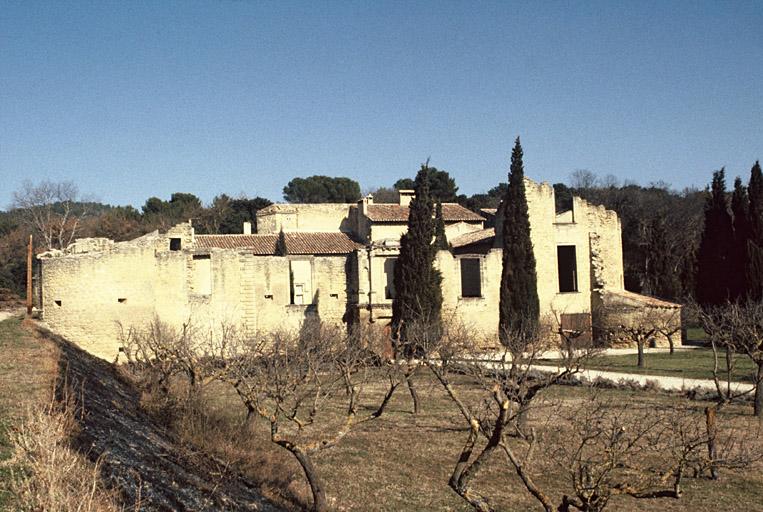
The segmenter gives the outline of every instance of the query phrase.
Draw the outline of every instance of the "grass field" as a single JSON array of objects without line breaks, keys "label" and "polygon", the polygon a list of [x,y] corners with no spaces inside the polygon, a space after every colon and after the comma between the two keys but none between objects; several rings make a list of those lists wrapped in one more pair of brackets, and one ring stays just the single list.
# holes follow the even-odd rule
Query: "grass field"
[{"label": "grass field", "polygon": [[[713,379],[714,356],[711,349],[699,348],[678,350],[672,355],[666,352],[652,353],[647,353],[645,357],[645,368],[637,368],[637,354],[597,356],[586,367],[591,369],[639,374],[646,374],[695,379]],[[736,357],[735,370],[731,378],[736,381],[751,382],[754,372],[754,365],[747,356],[740,354]],[[724,367],[725,361],[721,356],[719,363],[719,370]]]},{"label": "grass field", "polygon": [[[22,317],[14,317],[0,322],[0,461],[8,459],[10,453],[8,430],[13,423],[22,417],[28,407],[47,403],[51,396],[53,380],[56,373],[56,353],[53,347],[34,338],[24,327]],[[8,496],[3,490],[2,483],[9,473],[9,468],[0,468],[0,510],[6,510]]]},{"label": "grass field", "polygon": [[[407,511],[430,510],[472,510],[448,486],[448,480],[467,435],[458,411],[433,379],[422,377],[419,385],[424,404],[424,411],[417,416],[410,414],[410,399],[407,393],[396,393],[388,414],[353,431],[335,447],[321,452],[316,458],[316,464],[326,481],[330,500],[336,510]],[[230,389],[217,385],[210,389],[204,402],[205,414],[180,422],[180,437],[193,445],[215,454],[260,484],[268,497],[288,509],[299,511],[310,504],[310,494],[302,473],[291,454],[268,442],[268,425],[260,422],[253,427],[244,427],[244,408]],[[607,510],[631,512],[654,510],[712,512],[723,510],[763,511],[763,476],[760,471],[724,471],[723,479],[716,482],[704,479],[686,479],[686,495],[681,499],[640,500],[628,497],[617,497]],[[525,490],[515,473],[501,456],[494,455],[475,482],[475,488],[492,496],[497,510],[518,511],[541,509]],[[690,403],[681,398],[633,391],[601,390],[603,398],[619,404],[628,403],[635,407],[670,407]],[[564,471],[547,460],[533,468],[534,477],[557,498],[567,491]],[[555,387],[546,391],[545,404],[573,408],[589,399],[588,389],[573,387]],[[725,410],[723,421],[750,420],[750,408],[734,406]],[[551,409],[540,408],[533,411],[530,419],[540,427],[553,419]],[[465,394],[470,403],[478,403],[485,396],[475,388]],[[698,422],[703,422],[702,402],[692,402]],[[373,401],[382,394],[382,388],[370,389]],[[342,412],[338,405],[333,412],[338,415]]]}]

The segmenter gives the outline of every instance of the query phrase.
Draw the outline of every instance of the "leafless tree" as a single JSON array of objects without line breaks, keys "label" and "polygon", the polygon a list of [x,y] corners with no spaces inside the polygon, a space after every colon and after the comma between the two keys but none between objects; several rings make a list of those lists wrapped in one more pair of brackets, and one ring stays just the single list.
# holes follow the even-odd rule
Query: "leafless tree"
[{"label": "leafless tree", "polygon": [[[449,482],[451,488],[478,511],[492,511],[488,498],[472,488],[471,481],[477,476],[484,464],[498,448],[509,454],[507,439],[513,436],[528,439],[532,443],[535,436],[528,424],[529,412],[534,401],[540,392],[578,371],[591,352],[581,345],[574,350],[568,345],[557,368],[547,368],[541,373],[535,366],[540,355],[552,349],[560,349],[560,344],[548,322],[541,322],[542,327],[529,331],[507,333],[507,342],[499,360],[481,360],[475,357],[468,329],[460,325],[449,325],[438,340],[428,340],[426,364],[459,410],[470,431]],[[469,375],[487,395],[478,409],[461,399],[459,390],[450,378],[454,372]],[[538,489],[517,461],[516,471],[532,493]],[[480,438],[488,439],[486,445],[477,449]]]},{"label": "leafless tree", "polygon": [[23,182],[21,189],[13,193],[12,207],[21,211],[27,224],[39,234],[47,250],[58,249],[65,249],[76,237],[81,221],[87,213],[79,203],[79,209],[75,209],[75,203],[78,199],[79,194],[76,186],[72,181],[56,182],[45,180],[37,184],[28,180]]},{"label": "leafless tree", "polygon": [[680,308],[671,308],[624,304],[622,305],[610,305],[603,308],[600,316],[603,327],[611,339],[623,336],[637,346],[637,366],[641,368],[645,367],[645,347],[653,339],[655,335],[663,332],[668,332],[677,325],[671,336],[680,330]]},{"label": "leafless tree", "polygon": [[[232,385],[247,410],[250,422],[259,417],[268,424],[271,442],[289,451],[302,467],[313,496],[313,511],[323,511],[328,509],[325,485],[313,461],[314,456],[317,452],[334,446],[356,426],[381,415],[391,394],[387,394],[381,407],[366,409],[360,414],[360,398],[373,373],[374,356],[353,337],[349,337],[337,328],[315,325],[308,334],[304,328],[299,334],[284,332],[251,336],[242,339],[230,348],[223,378]],[[331,415],[329,405],[338,400],[344,401],[343,412],[336,417]]]}]

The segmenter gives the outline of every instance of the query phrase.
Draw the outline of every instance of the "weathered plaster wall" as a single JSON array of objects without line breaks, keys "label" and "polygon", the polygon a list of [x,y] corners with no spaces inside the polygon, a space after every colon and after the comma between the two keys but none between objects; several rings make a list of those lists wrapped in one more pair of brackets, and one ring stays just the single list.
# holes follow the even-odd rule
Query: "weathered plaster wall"
[{"label": "weathered plaster wall", "polygon": [[286,232],[334,232],[338,231],[349,232],[354,229],[354,219],[350,218],[352,204],[337,203],[337,204],[324,203],[320,204],[283,204],[273,205],[257,212],[257,229],[260,234],[276,234],[282,229]]}]

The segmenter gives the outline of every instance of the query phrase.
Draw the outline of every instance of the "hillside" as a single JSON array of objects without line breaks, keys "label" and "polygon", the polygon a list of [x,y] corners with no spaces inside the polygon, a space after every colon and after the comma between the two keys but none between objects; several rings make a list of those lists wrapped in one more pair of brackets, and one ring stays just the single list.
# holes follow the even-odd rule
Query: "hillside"
[{"label": "hillside", "polygon": [[138,392],[107,363],[90,355],[34,324],[16,317],[0,322],[0,414],[6,425],[14,423],[26,408],[43,406],[49,398],[55,381],[55,395],[59,400],[66,396],[72,401],[78,428],[71,442],[74,448],[93,462],[98,461],[102,481],[106,488],[116,491],[123,506],[132,510],[277,510],[264,500],[253,485],[212,458],[178,445],[166,431],[141,409]]}]

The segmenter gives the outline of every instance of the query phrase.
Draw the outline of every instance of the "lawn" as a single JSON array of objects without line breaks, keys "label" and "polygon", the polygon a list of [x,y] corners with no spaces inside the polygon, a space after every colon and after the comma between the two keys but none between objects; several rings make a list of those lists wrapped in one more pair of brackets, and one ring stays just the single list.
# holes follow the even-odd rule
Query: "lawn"
[{"label": "lawn", "polygon": [[[714,356],[711,349],[699,348],[692,349],[677,349],[673,355],[666,352],[647,353],[645,357],[645,368],[637,368],[637,354],[597,356],[586,367],[590,369],[640,374],[646,374],[697,379],[713,379]],[[736,357],[735,369],[731,379],[736,381],[751,382],[754,371],[754,365],[747,356],[741,354]],[[723,369],[725,362],[722,353],[719,362],[719,369]]]},{"label": "lawn", "polygon": [[[437,510],[470,511],[470,507],[448,487],[448,480],[467,435],[459,413],[437,383],[426,375],[420,378],[419,391],[423,397],[423,412],[416,416],[410,414],[410,399],[406,392],[396,394],[386,415],[356,429],[333,448],[320,452],[315,461],[327,484],[329,499],[335,510],[402,511]],[[259,484],[268,497],[290,510],[301,510],[310,504],[309,493],[303,474],[291,455],[268,441],[268,425],[260,422],[249,428],[244,427],[245,410],[234,392],[222,385],[213,385],[204,399],[205,414],[183,422],[179,432],[182,439],[217,456]],[[763,511],[763,478],[760,471],[724,471],[721,481],[688,478],[685,483],[686,494],[680,500],[665,498],[653,500],[616,497],[607,510],[633,512],[650,510],[713,512],[720,510]],[[500,454],[494,454],[473,484],[476,489],[491,496],[497,509],[511,511],[540,510],[538,504],[525,490],[515,473]],[[675,405],[691,404],[698,424],[703,425],[702,409],[706,404],[675,397],[631,391],[601,390],[602,397],[618,404],[627,403],[636,408],[671,408]],[[531,420],[540,429],[554,421],[552,406],[574,408],[590,398],[589,389],[558,386],[545,391],[544,406],[532,411]],[[547,459],[532,468],[534,478],[558,499],[566,489],[565,471]],[[732,406],[723,411],[723,421],[749,420],[751,411],[748,407]],[[464,378],[459,378],[466,401],[476,404],[486,396]],[[375,387],[370,390],[371,402],[382,394],[382,387]],[[333,413],[342,414],[338,403]]]}]

